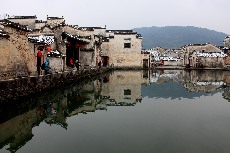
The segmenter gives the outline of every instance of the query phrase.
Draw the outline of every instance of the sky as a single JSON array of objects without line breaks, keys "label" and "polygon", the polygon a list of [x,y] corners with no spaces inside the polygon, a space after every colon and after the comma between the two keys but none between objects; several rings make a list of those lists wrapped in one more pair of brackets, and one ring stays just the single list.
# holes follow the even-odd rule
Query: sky
[{"label": "sky", "polygon": [[112,30],[127,30],[135,28],[156,26],[160,27],[165,26],[195,26],[226,33],[226,34],[230,35],[230,22],[229,17],[230,9],[230,0],[19,0],[10,0],[9,2],[5,1],[0,5],[0,15],[1,19],[6,13],[11,16],[15,15],[24,16],[31,16],[36,15],[38,20],[46,20],[47,15],[50,17],[64,17],[67,24],[74,25],[78,25],[82,27],[88,26],[91,27],[104,27],[106,24],[106,28]]}]

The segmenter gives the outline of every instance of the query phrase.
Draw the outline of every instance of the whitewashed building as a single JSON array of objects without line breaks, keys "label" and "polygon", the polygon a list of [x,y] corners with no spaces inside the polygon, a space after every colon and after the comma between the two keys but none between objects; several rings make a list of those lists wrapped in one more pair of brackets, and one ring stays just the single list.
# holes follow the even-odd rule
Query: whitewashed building
[{"label": "whitewashed building", "polygon": [[103,40],[101,53],[106,59],[107,60],[103,62],[109,63],[109,65],[113,65],[115,67],[142,67],[147,63],[148,66],[149,64],[149,56],[146,56],[146,54],[142,54],[141,51],[142,48],[141,44],[142,40],[142,36],[131,30],[106,30],[106,36]]}]

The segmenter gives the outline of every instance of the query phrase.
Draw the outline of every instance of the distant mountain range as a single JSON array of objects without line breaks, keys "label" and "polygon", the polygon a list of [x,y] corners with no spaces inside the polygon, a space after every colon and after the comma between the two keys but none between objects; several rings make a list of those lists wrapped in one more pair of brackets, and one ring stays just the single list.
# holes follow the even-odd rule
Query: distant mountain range
[{"label": "distant mountain range", "polygon": [[219,46],[223,46],[223,41],[227,34],[204,28],[202,28],[191,26],[172,26],[160,27],[156,27],[152,26],[154,27],[150,27],[134,28],[133,30],[140,34],[142,34],[143,38],[142,43],[143,48],[148,49],[153,48],[159,46],[163,48],[169,49],[173,49],[180,48],[185,45],[192,44],[201,44],[210,43]]}]

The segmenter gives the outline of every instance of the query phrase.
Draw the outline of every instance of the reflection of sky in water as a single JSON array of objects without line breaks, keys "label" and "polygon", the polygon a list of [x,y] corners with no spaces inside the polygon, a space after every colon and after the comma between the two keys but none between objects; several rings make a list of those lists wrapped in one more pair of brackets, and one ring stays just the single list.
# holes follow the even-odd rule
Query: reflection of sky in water
[{"label": "reflection of sky in water", "polygon": [[171,73],[167,74],[163,73],[164,74],[153,73],[151,78],[151,82],[157,82],[159,78],[165,78],[174,79],[178,79],[178,73],[174,72],[176,73]]},{"label": "reflection of sky in water", "polygon": [[156,84],[154,83],[147,86],[142,86],[142,95],[143,97],[158,98],[169,98],[173,99],[178,98],[186,98],[191,99],[196,97],[212,95],[215,93],[219,92],[220,91],[215,91],[211,93],[199,92],[189,92],[185,89],[183,84],[179,83],[167,82],[168,83]]}]

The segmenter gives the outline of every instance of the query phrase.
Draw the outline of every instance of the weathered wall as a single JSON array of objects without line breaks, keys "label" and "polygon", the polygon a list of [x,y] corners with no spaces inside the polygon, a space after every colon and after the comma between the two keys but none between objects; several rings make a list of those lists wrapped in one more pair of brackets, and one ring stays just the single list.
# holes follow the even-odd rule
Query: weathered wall
[{"label": "weathered wall", "polygon": [[90,67],[94,67],[96,62],[95,61],[95,51],[81,51],[80,53],[80,57],[81,67],[83,68],[86,67],[84,68]]},{"label": "weathered wall", "polygon": [[52,50],[56,50],[60,51],[64,54],[66,55],[66,46],[65,42],[62,41],[62,32],[64,32],[64,28],[61,26],[58,27],[53,30],[53,32],[55,37],[55,41],[52,45],[52,49],[51,47]]},{"label": "weathered wall", "polygon": [[[108,50],[109,60],[109,63],[115,66],[116,67],[142,67],[143,62],[142,61],[141,46],[141,39],[137,39],[136,36],[137,35],[119,35],[115,34],[114,39],[110,39],[108,43],[107,41],[104,46],[102,47],[103,51],[105,46],[106,49],[105,50]],[[131,48],[124,48],[124,42],[126,42],[125,38],[126,39],[132,39],[129,41],[131,44]],[[108,49],[107,48],[108,47]]]},{"label": "weathered wall", "polygon": [[[96,66],[96,53],[97,49],[95,45],[94,31],[86,30],[78,30],[77,33],[78,34],[81,36],[90,36],[90,39],[84,39],[82,40],[86,41],[90,43],[85,45],[79,50],[81,50],[80,53],[80,59],[82,67],[84,65],[94,67]],[[89,51],[83,51],[85,50],[91,50]]]},{"label": "weathered wall", "polygon": [[27,32],[17,30],[17,29],[10,28],[12,33],[11,32],[10,39],[12,47],[11,48],[12,53],[11,60],[14,66],[17,75],[21,75],[19,74],[22,73],[22,75],[31,74],[33,74],[36,69],[36,67],[34,64],[35,58],[33,48],[30,48],[30,47],[27,36]]},{"label": "weathered wall", "polygon": [[7,69],[7,65],[9,65],[9,62],[8,64],[10,57],[10,49],[11,51],[9,43],[11,42],[7,39],[2,37],[0,37],[0,53],[1,57],[0,64],[0,72],[3,73],[1,72],[5,72],[9,69]]},{"label": "weathered wall", "polygon": [[114,53],[114,54],[109,57],[111,57],[110,60],[111,65],[114,65],[116,67],[142,67],[142,63],[141,58],[142,56],[138,54],[131,54],[133,55],[126,53],[118,54]]},{"label": "weathered wall", "polygon": [[13,62],[9,59],[11,59],[11,48],[10,41],[8,39],[4,38],[0,38],[0,52],[1,56],[0,65],[0,80],[5,79],[10,79],[8,78],[16,77],[16,74],[13,68],[13,66],[11,62]]},{"label": "weathered wall", "polygon": [[94,46],[95,39],[94,38],[94,31],[86,30],[78,30],[77,33],[78,34],[81,36],[89,36],[92,38],[90,39],[82,39],[84,40],[88,42],[90,43],[85,45],[84,44],[83,48],[88,49],[95,49]]},{"label": "weathered wall", "polygon": [[198,58],[197,53],[197,52],[194,51],[190,56],[189,58],[191,62],[190,61],[190,66],[194,67],[194,68],[198,67],[200,68],[204,67],[209,68],[224,68],[226,63],[226,61],[224,57],[207,57],[199,56]]},{"label": "weathered wall", "polygon": [[219,48],[211,44],[206,44],[202,45],[202,44],[200,45],[194,45],[186,46],[184,49],[185,53],[186,52],[183,58],[185,58],[184,61],[184,63],[185,65],[189,63],[189,58],[192,62],[192,65],[190,66],[197,67],[198,67],[198,64],[201,63],[207,67],[217,67],[219,66],[224,67],[224,59],[222,58],[208,58],[202,57],[198,58],[195,54],[197,52],[202,52],[202,51],[211,53],[214,52],[221,52],[223,51]]},{"label": "weathered wall", "polygon": [[210,58],[204,57],[200,57],[199,60],[200,62],[198,63],[203,63],[205,67],[216,68],[224,68],[225,64],[224,58],[220,58],[219,56],[219,58],[215,57],[214,59],[214,57]]},{"label": "weathered wall", "polygon": [[164,61],[164,65],[167,66],[182,66],[182,61],[180,60],[178,61]]},{"label": "weathered wall", "polygon": [[4,67],[4,71],[8,73],[9,73],[9,77],[13,77],[22,76],[27,76],[28,74],[32,74],[36,71],[36,66],[34,64],[35,59],[33,46],[29,44],[27,36],[27,32],[8,27],[5,26],[5,31],[9,33],[10,37],[8,40],[2,39],[0,40],[2,45],[1,44],[1,49],[2,55],[6,55],[7,56],[2,56],[0,65]]},{"label": "weathered wall", "polygon": [[225,65],[230,65],[230,56],[228,56],[224,58]]},{"label": "weathered wall", "polygon": [[[110,56],[110,42],[103,42],[101,46],[101,50],[100,54],[104,56]],[[110,64],[111,64],[111,63],[110,62]]]},{"label": "weathered wall", "polygon": [[61,58],[50,57],[50,65],[52,73],[58,72],[62,72],[64,69],[64,60],[65,59]]}]

